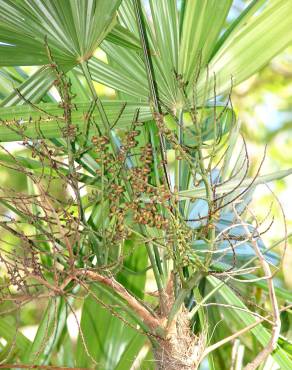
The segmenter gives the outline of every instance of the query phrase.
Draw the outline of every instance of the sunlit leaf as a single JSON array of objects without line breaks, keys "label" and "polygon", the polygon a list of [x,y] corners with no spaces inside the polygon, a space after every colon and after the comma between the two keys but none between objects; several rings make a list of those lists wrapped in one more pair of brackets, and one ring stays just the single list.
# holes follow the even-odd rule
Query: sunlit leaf
[{"label": "sunlit leaf", "polygon": [[[37,106],[25,105],[0,108],[0,141],[9,141],[22,140],[24,135],[30,138],[36,138],[41,137],[50,138],[63,137],[63,130],[66,126],[63,117],[63,110],[53,103],[48,103]],[[136,113],[139,112],[139,120],[146,121],[153,117],[147,104],[140,104],[132,103],[124,104],[124,102],[114,101],[104,101],[103,104],[109,120],[113,126],[117,120],[116,128],[122,129],[131,126]],[[77,128],[77,133],[82,135],[83,130],[86,124],[86,115],[92,106],[91,102],[77,102],[75,111],[72,111],[72,119]],[[102,125],[102,121],[98,112],[94,112],[92,117],[98,125]],[[91,135],[96,132],[94,126],[90,125]]]},{"label": "sunlit leaf", "polygon": [[0,0],[0,32],[1,36],[0,53],[0,65],[6,66],[11,65],[43,65],[48,63],[48,55],[44,44],[46,38],[54,58],[60,65],[72,67],[82,61],[89,59],[97,47],[112,27],[115,14],[121,0],[97,0],[91,1],[61,0],[57,2],[49,0],[43,1],[34,0],[30,1],[18,1]]},{"label": "sunlit leaf", "polygon": [[[216,194],[221,195],[230,191],[235,188],[240,190],[245,189],[249,187],[253,187],[257,185],[264,184],[276,180],[283,178],[292,174],[292,169],[288,169],[265,175],[259,176],[256,178],[249,178],[245,179],[241,182],[240,180],[231,180],[226,183],[222,185],[218,184],[216,188]],[[200,198],[206,196],[206,191],[204,185],[196,188],[188,190],[180,191],[178,195],[182,198]]]}]

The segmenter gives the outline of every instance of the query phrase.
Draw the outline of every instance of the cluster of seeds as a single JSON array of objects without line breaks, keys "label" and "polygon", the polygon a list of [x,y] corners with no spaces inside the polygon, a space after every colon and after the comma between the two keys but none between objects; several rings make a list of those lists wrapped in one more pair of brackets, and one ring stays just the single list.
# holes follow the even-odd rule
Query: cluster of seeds
[{"label": "cluster of seeds", "polygon": [[123,195],[126,189],[121,185],[116,184],[112,183],[109,191],[108,198],[110,201],[110,212],[109,217],[113,226],[113,230],[111,238],[114,243],[119,243],[127,237],[128,233],[127,229],[125,227],[126,208],[124,206],[124,199]]},{"label": "cluster of seeds", "polygon": [[63,137],[68,138],[71,140],[69,141],[74,141],[76,137],[78,129],[77,126],[73,124],[68,124],[70,125],[65,126],[62,130]]},{"label": "cluster of seeds", "polygon": [[[162,229],[167,229],[169,224],[168,220],[163,214],[161,205],[165,205],[170,198],[171,194],[164,185],[157,187],[151,184],[151,173],[153,161],[153,153],[152,146],[149,142],[144,146],[138,148],[137,136],[140,134],[140,130],[131,130],[125,136],[122,142],[118,155],[114,159],[108,148],[109,140],[106,136],[93,137],[92,142],[95,147],[98,155],[96,160],[98,164],[103,166],[103,176],[107,179],[108,183],[105,190],[105,196],[110,202],[109,224],[111,225],[113,238],[118,243],[127,236],[127,228],[125,228],[125,222],[126,216],[141,225]],[[135,148],[140,152],[135,154],[138,159],[137,165],[130,168],[126,168],[126,159],[132,155]],[[126,198],[125,180],[128,184],[128,187],[131,194]],[[120,175],[121,168],[124,172],[124,177]]]},{"label": "cluster of seeds", "polygon": [[117,155],[117,160],[121,167],[122,166],[126,163],[125,162],[126,158],[129,154],[131,150],[135,148],[138,144],[136,138],[140,133],[140,131],[138,130],[132,130],[128,132],[123,139],[122,144],[124,145],[121,145],[118,156]]},{"label": "cluster of seeds", "polygon": [[[141,165],[130,170],[128,176],[136,201],[129,205],[129,208],[133,209],[133,217],[134,221],[140,224],[161,229],[166,229],[168,226],[168,219],[163,216],[161,210],[158,209],[158,205],[164,203],[170,198],[170,194],[164,185],[158,188],[151,185],[150,182],[149,176],[151,172],[151,168],[153,161],[153,153],[151,144],[147,143],[141,150],[140,161]],[[148,203],[143,201],[138,201],[143,194],[147,199]]]},{"label": "cluster of seeds", "polygon": [[95,160],[99,167],[96,171],[96,174],[101,177],[103,184],[104,199],[109,200],[109,209],[110,207],[109,218],[106,229],[104,232],[104,236],[108,243],[112,245],[119,245],[121,241],[127,237],[127,231],[124,226],[125,222],[125,210],[123,206],[123,195],[125,191],[124,186],[119,184],[120,177],[117,175],[118,171],[119,159],[116,159],[109,148],[109,138],[104,135],[99,136],[94,136],[91,141],[95,148],[96,156]]},{"label": "cluster of seeds", "polygon": [[146,225],[150,227],[154,227],[160,229],[166,229],[168,226],[168,221],[163,215],[158,213],[159,211],[156,205],[150,204],[145,204],[144,207],[140,206],[139,206],[135,209],[133,218],[135,222],[140,223],[138,224]]},{"label": "cluster of seeds", "polygon": [[[96,149],[97,156],[96,161],[102,169],[103,179],[107,183],[104,187],[104,198],[109,201],[109,212],[107,225],[110,225],[105,229],[107,242],[113,245],[118,245],[129,236],[130,230],[126,225],[127,223],[150,227],[166,231],[166,237],[169,241],[168,245],[175,245],[175,249],[169,248],[170,257],[175,259],[182,266],[187,266],[191,263],[189,256],[193,254],[190,248],[190,242],[193,238],[192,231],[182,222],[170,215],[174,212],[171,208],[171,200],[175,198],[168,188],[167,184],[162,184],[158,186],[153,181],[152,173],[154,160],[153,149],[152,145],[148,143],[142,147],[138,142],[139,130],[134,129],[128,132],[124,137],[118,154],[114,156],[110,150],[109,143],[109,139],[105,136],[92,137],[92,142]],[[168,140],[174,145],[176,139],[161,118],[159,129]],[[134,166],[128,166],[127,159],[133,158],[132,162]]]},{"label": "cluster of seeds", "polygon": [[109,139],[107,136],[103,135],[101,136],[93,136],[92,139],[92,144],[94,145],[96,153],[96,157],[95,160],[99,167],[96,171],[96,174],[99,176],[105,177],[115,172],[115,170],[113,166],[114,162],[114,158],[112,153],[110,153],[109,148]]},{"label": "cluster of seeds", "polygon": [[[166,230],[168,235],[172,235],[171,244],[176,243],[175,254],[172,258],[179,259],[181,265],[186,266],[190,264],[189,257],[190,254],[188,241],[192,239],[191,230],[187,227],[176,220],[165,216],[165,212],[171,213],[169,201],[173,197],[165,183],[160,186],[154,186],[151,182],[151,175],[153,163],[153,149],[151,144],[149,143],[142,147],[138,147],[137,137],[140,133],[137,129],[127,133],[122,143],[123,144],[116,159],[109,157],[107,148],[109,142],[106,137],[93,138],[93,143],[98,146],[100,155],[103,159],[104,166],[112,162],[112,168],[117,174],[117,169],[123,167],[125,171],[127,181],[131,192],[131,199],[125,199],[125,186],[120,184],[121,176],[113,176],[110,186],[108,188],[107,197],[110,201],[110,219],[115,220],[114,225],[114,231],[115,241],[119,242],[127,236],[127,232],[125,226],[125,219],[130,216],[135,223],[141,225],[159,229]],[[162,115],[158,121],[160,131],[171,143],[176,143],[173,133],[165,126]],[[138,165],[130,168],[126,168],[125,163],[127,157],[130,157],[134,149],[139,151]]]},{"label": "cluster of seeds", "polygon": [[[108,149],[107,145],[109,144],[109,140],[107,136],[93,136],[91,140],[96,150],[96,154],[97,153],[102,157],[104,157],[105,154],[108,153]],[[99,162],[98,160],[95,161]]]}]

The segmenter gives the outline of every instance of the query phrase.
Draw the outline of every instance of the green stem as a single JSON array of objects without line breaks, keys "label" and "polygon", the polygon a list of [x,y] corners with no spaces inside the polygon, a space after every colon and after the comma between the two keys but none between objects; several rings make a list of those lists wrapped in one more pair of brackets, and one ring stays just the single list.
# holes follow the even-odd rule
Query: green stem
[{"label": "green stem", "polygon": [[[203,183],[204,183],[206,192],[206,198],[208,205],[208,210],[209,214],[208,221],[208,226],[212,226],[208,230],[208,239],[211,250],[206,256],[204,264],[207,268],[210,265],[212,257],[212,253],[211,253],[214,249],[214,242],[216,235],[215,231],[215,227],[213,227],[213,218],[212,211],[214,199],[213,198],[213,192],[210,179],[208,178],[212,175],[210,169],[205,168],[203,152],[202,147],[203,142],[202,137],[202,122],[199,122],[192,112],[188,99],[183,95],[185,104],[188,108],[191,113],[193,122],[195,126],[197,138],[198,138],[197,155],[199,168]],[[201,114],[201,121],[203,120],[204,112],[204,105],[203,103]],[[203,102],[206,98],[207,80],[206,82],[206,87],[204,93],[204,97]]]},{"label": "green stem", "polygon": [[150,93],[150,97],[155,111],[160,113],[160,107],[158,101],[158,95],[154,80],[154,76],[152,62],[150,57],[147,39],[146,33],[144,27],[142,16],[141,5],[140,0],[134,0],[134,8],[138,27],[141,45],[143,50],[144,60]]},{"label": "green stem", "polygon": [[159,270],[157,266],[157,261],[153,252],[153,247],[147,244],[146,244],[146,248],[149,258],[151,265],[153,269],[154,276],[156,281],[158,290],[160,293],[164,291],[163,285],[161,277]]},{"label": "green stem", "polygon": [[[178,193],[181,189],[180,188],[181,168],[181,161],[176,159],[175,162],[175,183],[176,191],[178,191]],[[179,123],[177,126],[177,132],[178,142],[180,146],[182,143],[182,132],[183,116],[183,112],[184,111],[180,110],[179,115]],[[180,153],[177,149],[175,155],[180,155]]]},{"label": "green stem", "polygon": [[169,326],[176,315],[180,309],[189,293],[198,282],[201,277],[201,273],[199,272],[195,272],[189,279],[185,284],[185,287],[181,289],[172,307],[168,316],[168,322],[167,326]]}]

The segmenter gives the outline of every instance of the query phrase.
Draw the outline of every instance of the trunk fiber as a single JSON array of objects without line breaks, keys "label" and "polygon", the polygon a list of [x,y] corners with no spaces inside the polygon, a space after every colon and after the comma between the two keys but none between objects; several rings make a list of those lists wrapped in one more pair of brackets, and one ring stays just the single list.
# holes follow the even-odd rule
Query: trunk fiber
[{"label": "trunk fiber", "polygon": [[203,339],[196,336],[190,331],[190,324],[184,312],[181,312],[178,316],[166,339],[159,340],[159,345],[154,350],[154,355],[156,363],[156,370],[196,370],[199,365],[201,355],[204,349],[204,343]]}]

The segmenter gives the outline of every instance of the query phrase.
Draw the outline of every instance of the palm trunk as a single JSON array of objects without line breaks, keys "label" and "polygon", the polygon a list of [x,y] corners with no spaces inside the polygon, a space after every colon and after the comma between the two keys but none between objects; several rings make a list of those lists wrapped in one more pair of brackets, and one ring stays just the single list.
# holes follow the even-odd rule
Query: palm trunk
[{"label": "palm trunk", "polygon": [[166,339],[159,340],[159,345],[154,350],[154,355],[156,363],[156,370],[195,370],[199,367],[200,358],[204,348],[202,338],[197,337],[191,332],[189,320],[187,318],[186,312],[181,312],[178,316],[173,326]]}]

